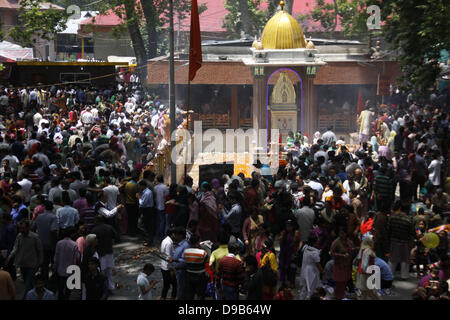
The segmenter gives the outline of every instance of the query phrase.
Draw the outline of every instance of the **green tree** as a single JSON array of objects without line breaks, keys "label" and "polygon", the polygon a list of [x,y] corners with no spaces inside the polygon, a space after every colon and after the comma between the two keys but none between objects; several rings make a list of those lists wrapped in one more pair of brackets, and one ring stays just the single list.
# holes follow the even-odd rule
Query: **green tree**
[{"label": "green tree", "polygon": [[226,0],[225,7],[229,12],[224,18],[223,23],[223,27],[226,28],[230,38],[240,38],[241,32],[243,32],[247,35],[251,35],[258,34],[267,22],[269,17],[266,12],[259,9],[261,0],[247,0],[248,11],[243,14],[241,13],[240,9],[246,6],[239,2],[243,0]]},{"label": "green tree", "polygon": [[382,26],[380,35],[385,39],[388,44],[387,51],[395,54],[395,59],[400,62],[403,75],[401,81],[403,88],[408,89],[415,88],[423,92],[434,84],[440,72],[438,65],[441,49],[450,50],[450,18],[450,7],[447,0],[335,0],[331,3],[327,3],[323,0],[317,0],[316,5],[311,13],[312,19],[319,22],[326,31],[335,32],[339,20],[344,35],[362,40],[367,40],[369,34],[366,23],[369,16],[366,11],[368,6],[375,4],[381,8],[381,20]]},{"label": "green tree", "polygon": [[366,22],[369,16],[366,11],[367,7],[372,4],[378,4],[378,1],[374,0],[335,0],[331,3],[327,3],[323,0],[316,0],[316,3],[310,15],[313,20],[320,23],[320,24],[323,29],[331,34],[335,32],[338,25],[340,23],[342,30],[345,36],[358,38],[362,40],[367,38],[368,33],[367,30]]},{"label": "green tree", "polygon": [[433,86],[440,72],[438,61],[442,49],[450,50],[450,35],[448,31],[450,28],[450,7],[447,0],[417,0],[413,1],[405,0],[383,0],[382,13],[384,10],[385,24],[382,29],[385,38],[391,45],[391,50],[395,50],[398,53],[397,58],[400,63],[404,76],[402,79],[406,89],[414,87],[422,92]]},{"label": "green tree", "polygon": [[14,41],[24,46],[32,46],[37,40],[39,38],[47,40],[53,40],[57,33],[63,31],[66,27],[66,23],[69,15],[63,10],[50,8],[46,10],[42,9],[44,1],[42,0],[20,0],[19,17],[19,24],[9,29],[8,34]]}]

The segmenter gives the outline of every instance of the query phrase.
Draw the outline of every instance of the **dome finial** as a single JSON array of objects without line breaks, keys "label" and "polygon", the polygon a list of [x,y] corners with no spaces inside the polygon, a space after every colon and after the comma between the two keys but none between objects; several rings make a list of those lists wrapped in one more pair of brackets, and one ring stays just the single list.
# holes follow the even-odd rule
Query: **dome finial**
[{"label": "dome finial", "polygon": [[284,1],[280,1],[279,4],[281,8],[281,10],[285,10],[284,9],[285,2]]}]

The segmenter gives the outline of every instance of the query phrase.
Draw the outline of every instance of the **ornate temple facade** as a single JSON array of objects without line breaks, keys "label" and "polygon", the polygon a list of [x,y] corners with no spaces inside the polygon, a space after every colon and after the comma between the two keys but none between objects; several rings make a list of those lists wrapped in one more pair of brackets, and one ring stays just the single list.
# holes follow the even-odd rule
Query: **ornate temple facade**
[{"label": "ornate temple facade", "polygon": [[[312,136],[315,131],[323,131],[332,126],[336,133],[346,135],[356,130],[357,102],[360,94],[364,100],[370,100],[374,103],[384,101],[379,86],[380,78],[393,85],[400,72],[398,64],[393,61],[372,59],[367,45],[350,41],[311,40],[306,38],[297,20],[284,10],[281,5],[281,10],[274,15],[265,26],[261,38],[249,43],[240,43],[235,40],[235,46],[226,43],[214,45],[202,45],[203,63],[191,85],[191,99],[189,108],[194,111],[192,120],[203,120],[203,129],[213,128],[222,129],[252,128],[261,129],[279,128],[284,140],[289,131],[300,131],[304,135]],[[148,61],[148,85],[158,89],[162,99],[168,98],[168,59],[157,58]],[[186,104],[188,75],[188,56],[179,55],[175,65],[176,104]]]}]

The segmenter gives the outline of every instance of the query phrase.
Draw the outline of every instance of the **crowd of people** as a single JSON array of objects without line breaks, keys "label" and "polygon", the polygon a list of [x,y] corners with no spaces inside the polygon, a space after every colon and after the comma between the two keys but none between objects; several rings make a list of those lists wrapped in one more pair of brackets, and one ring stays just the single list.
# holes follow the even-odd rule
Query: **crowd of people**
[{"label": "crowd of people", "polygon": [[[324,133],[317,132],[311,137],[290,133],[283,151],[288,156],[274,175],[257,164],[250,177],[226,172],[210,181],[201,181],[197,187],[187,174],[179,184],[170,184],[162,169],[156,166],[156,158],[167,151],[170,127],[167,107],[162,104],[155,93],[150,93],[135,85],[102,90],[94,87],[77,87],[0,88],[0,155],[2,163],[0,171],[0,299],[16,299],[16,281],[24,281],[24,299],[72,299],[75,292],[66,285],[73,265],[80,266],[82,287],[80,298],[88,300],[108,299],[117,289],[113,280],[114,258],[113,245],[121,241],[123,235],[135,237],[155,252],[161,261],[160,265],[145,264],[136,281],[138,299],[174,299],[261,300],[378,299],[392,290],[393,280],[406,281],[414,273],[419,284],[410,297],[420,300],[449,298],[450,261],[449,256],[448,222],[450,182],[448,175],[449,124],[448,101],[411,96],[401,104],[391,106],[368,104],[358,117],[360,145],[352,145],[336,137],[332,127]],[[380,286],[371,286],[373,265],[380,269]],[[163,284],[162,291],[155,294],[156,282],[150,278],[160,271]],[[176,107],[176,126],[183,126],[185,111]]]}]

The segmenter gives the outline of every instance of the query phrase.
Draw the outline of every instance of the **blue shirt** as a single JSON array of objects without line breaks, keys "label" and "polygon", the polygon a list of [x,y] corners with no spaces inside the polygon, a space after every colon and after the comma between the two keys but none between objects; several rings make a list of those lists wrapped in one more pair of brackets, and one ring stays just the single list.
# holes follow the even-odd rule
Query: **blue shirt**
[{"label": "blue shirt", "polygon": [[375,260],[375,265],[379,267],[380,269],[381,280],[390,281],[394,280],[394,277],[391,270],[389,266],[383,259],[376,257]]},{"label": "blue shirt", "polygon": [[[49,289],[44,288],[44,293],[42,297],[42,300],[55,300],[55,296],[53,292],[48,290]],[[35,289],[33,289],[29,291],[28,292],[26,295],[25,300],[39,300],[36,292]]]},{"label": "blue shirt", "polygon": [[21,204],[17,209],[13,208],[10,213],[14,222],[14,224],[17,224],[19,220],[20,216],[20,212],[22,209],[26,209],[26,206],[23,204]]},{"label": "blue shirt", "polygon": [[337,175],[340,179],[342,183],[346,180],[348,179],[348,177],[346,173],[345,172],[341,172],[337,174]]},{"label": "blue shirt", "polygon": [[78,210],[70,206],[66,205],[64,207],[60,208],[56,211],[56,216],[59,228],[61,229],[65,229],[69,227],[73,227],[78,223],[79,219],[79,215]]},{"label": "blue shirt", "polygon": [[172,262],[172,266],[176,269],[185,269],[186,267],[186,261],[185,263],[183,252],[184,254],[185,249],[189,248],[190,246],[187,240],[186,239],[182,241],[181,241],[175,249],[173,257],[173,259],[177,259],[179,261],[177,262]]},{"label": "blue shirt", "polygon": [[139,206],[142,208],[150,208],[154,206],[153,196],[153,192],[149,189],[151,188],[145,188],[143,192],[141,197],[139,200]]},{"label": "blue shirt", "polygon": [[242,209],[240,205],[236,203],[235,203],[229,211],[224,208],[222,214],[224,218],[225,222],[229,223],[231,227],[231,231],[232,233],[236,233],[240,231],[241,229],[241,217]]}]

